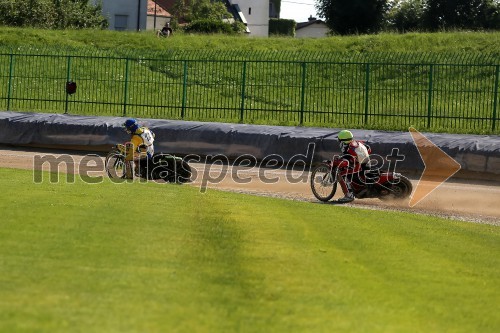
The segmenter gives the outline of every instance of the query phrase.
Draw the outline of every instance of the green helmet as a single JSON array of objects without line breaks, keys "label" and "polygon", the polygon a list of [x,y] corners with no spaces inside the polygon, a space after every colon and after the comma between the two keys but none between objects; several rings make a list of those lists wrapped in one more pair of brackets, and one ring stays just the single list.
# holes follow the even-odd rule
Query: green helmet
[{"label": "green helmet", "polygon": [[353,133],[348,130],[343,130],[341,131],[340,131],[337,137],[339,141],[348,142],[350,142],[353,138]]}]

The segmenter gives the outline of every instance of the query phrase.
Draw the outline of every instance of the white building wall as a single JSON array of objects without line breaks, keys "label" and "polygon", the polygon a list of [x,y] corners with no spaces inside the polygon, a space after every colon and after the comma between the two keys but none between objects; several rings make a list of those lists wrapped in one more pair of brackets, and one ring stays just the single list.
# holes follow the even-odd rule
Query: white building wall
[{"label": "white building wall", "polygon": [[149,30],[159,30],[164,26],[166,22],[170,22],[171,18],[170,17],[160,16],[156,16],[156,21],[154,15],[148,15],[147,21],[147,25],[146,29]]},{"label": "white building wall", "polygon": [[230,0],[230,4],[237,4],[240,8],[247,21],[247,25],[250,30],[250,36],[261,36],[268,37],[269,31],[269,0]]},{"label": "white building wall", "polygon": [[147,0],[94,0],[94,3],[102,3],[103,14],[108,20],[110,30],[126,30],[131,31],[144,30],[146,29],[147,13]]},{"label": "white building wall", "polygon": [[329,31],[328,27],[324,23],[321,23],[317,24],[313,24],[298,30],[296,30],[296,36],[297,38],[310,37],[315,37],[319,38],[322,37],[326,37]]}]

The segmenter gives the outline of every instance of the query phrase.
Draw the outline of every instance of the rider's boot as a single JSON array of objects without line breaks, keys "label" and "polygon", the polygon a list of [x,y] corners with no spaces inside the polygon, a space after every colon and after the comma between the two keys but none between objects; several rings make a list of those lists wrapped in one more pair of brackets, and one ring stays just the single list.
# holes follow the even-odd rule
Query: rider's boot
[{"label": "rider's boot", "polygon": [[351,202],[354,200],[354,196],[351,185],[349,180],[343,177],[340,177],[339,182],[341,186],[342,190],[345,195],[344,197],[337,200],[337,202],[342,203],[346,203]]},{"label": "rider's boot", "polygon": [[134,164],[134,173],[135,177],[141,177],[141,169],[139,161],[135,161]]},{"label": "rider's boot", "polygon": [[354,196],[352,192],[347,193],[343,198],[338,199],[338,202],[341,203],[348,203],[353,201],[354,200]]}]

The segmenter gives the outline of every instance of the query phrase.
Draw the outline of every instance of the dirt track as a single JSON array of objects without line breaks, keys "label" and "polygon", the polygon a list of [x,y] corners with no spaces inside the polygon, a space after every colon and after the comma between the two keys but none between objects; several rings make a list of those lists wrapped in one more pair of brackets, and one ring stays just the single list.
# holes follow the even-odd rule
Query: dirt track
[{"label": "dirt track", "polygon": [[[348,205],[362,208],[377,209],[392,209],[409,211],[417,213],[433,214],[463,220],[492,224],[500,226],[500,183],[461,180],[460,182],[450,181],[443,184],[412,208],[409,207],[408,202],[383,202],[377,199],[368,199],[358,200]],[[283,170],[260,170],[256,168],[244,168],[234,169],[227,167],[225,177],[219,181],[222,172],[226,167],[218,165],[191,164],[196,170],[196,178],[192,186],[196,186],[202,191],[209,191],[215,189],[234,191],[318,203],[310,190],[307,176],[300,173]],[[0,147],[0,167],[28,169],[33,169],[34,155],[45,156],[49,154],[55,157],[66,156],[70,162],[68,167],[75,166],[73,173],[80,173],[79,166],[86,153],[54,151],[43,149]],[[93,171],[88,174],[92,176],[102,175],[104,171]],[[99,165],[89,163],[94,169],[99,169]],[[415,189],[419,180],[412,180]],[[335,199],[341,195],[342,191],[338,190]],[[65,167],[59,171],[68,172]],[[95,157],[95,162],[103,159]]]}]

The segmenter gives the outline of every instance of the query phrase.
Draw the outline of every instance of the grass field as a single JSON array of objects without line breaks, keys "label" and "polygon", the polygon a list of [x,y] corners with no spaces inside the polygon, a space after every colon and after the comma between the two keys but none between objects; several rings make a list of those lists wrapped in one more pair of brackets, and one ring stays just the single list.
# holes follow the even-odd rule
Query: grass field
[{"label": "grass field", "polygon": [[[249,38],[242,36],[201,36],[177,34],[167,39],[158,39],[152,31],[140,32],[45,30],[0,28],[0,99],[0,110],[107,116],[118,116],[294,126],[341,127],[405,131],[411,126],[423,131],[480,134],[500,134],[500,117],[498,92],[500,32],[480,33],[453,32],[447,33],[389,34],[320,38]],[[78,85],[77,93],[68,98],[64,88],[67,80],[74,80]]]},{"label": "grass field", "polygon": [[47,173],[44,183],[34,184],[32,171],[0,169],[0,209],[0,332],[350,332],[500,332],[500,317],[497,310],[500,305],[500,231],[498,227],[403,213],[366,210],[229,193],[210,190],[202,195],[195,187],[149,183],[111,183],[87,184],[78,179],[75,183],[49,183]]},{"label": "grass field", "polygon": [[325,52],[405,52],[414,51],[441,54],[466,52],[471,53],[498,53],[500,41],[500,32],[470,32],[414,33],[400,34],[384,33],[373,35],[338,36],[325,38],[292,38],[286,37],[254,38],[243,38],[239,36],[211,35],[191,35],[175,33],[173,38],[165,39],[158,39],[154,31],[132,32],[125,32],[90,30],[44,30],[28,28],[20,28],[0,27],[0,47],[7,48],[20,48],[33,47],[37,48],[56,47],[61,50],[68,49],[81,49],[90,52],[98,50],[108,50],[116,55],[123,54],[123,50],[140,50],[147,53],[156,51],[163,52],[167,50],[190,51],[233,51],[237,50],[246,52],[265,51],[301,51],[305,53],[318,51]]}]

